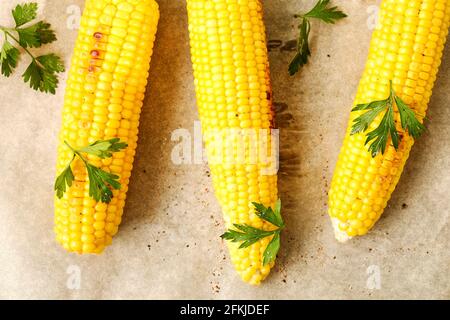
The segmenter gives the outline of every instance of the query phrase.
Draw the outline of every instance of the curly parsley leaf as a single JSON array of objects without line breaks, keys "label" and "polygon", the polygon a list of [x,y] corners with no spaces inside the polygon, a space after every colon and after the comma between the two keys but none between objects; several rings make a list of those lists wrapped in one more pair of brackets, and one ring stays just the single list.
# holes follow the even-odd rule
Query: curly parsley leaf
[{"label": "curly parsley leaf", "polygon": [[67,189],[71,187],[74,180],[74,175],[72,171],[71,166],[72,163],[75,158],[75,154],[72,159],[68,165],[63,171],[56,179],[54,187],[54,189],[56,192],[58,198],[62,198]]},{"label": "curly parsley leaf", "polygon": [[64,64],[60,57],[59,57],[54,54],[46,54],[48,55],[43,55],[36,58],[36,59],[44,68],[50,72],[55,73],[64,72],[65,70]]},{"label": "curly parsley leaf", "polygon": [[398,150],[402,135],[397,129],[394,114],[394,107],[397,106],[401,121],[401,127],[415,139],[419,138],[426,128],[417,118],[413,110],[409,108],[405,102],[401,98],[397,96],[393,88],[392,81],[390,81],[390,95],[387,99],[359,105],[352,109],[352,112],[365,111],[353,121],[351,135],[366,132],[373,121],[384,113],[383,117],[378,127],[366,134],[366,145],[370,143],[369,150],[373,158],[380,154],[384,154],[390,139],[395,149]]},{"label": "curly parsley leaf", "polygon": [[386,109],[387,100],[382,100],[380,101],[376,101],[366,104],[361,104],[356,106],[352,111],[352,112],[356,111],[360,111],[369,110],[363,114],[355,120],[352,128],[351,135],[358,133],[365,132],[373,121],[380,113],[382,111]]},{"label": "curly parsley leaf", "polygon": [[97,156],[102,159],[108,158],[112,157],[112,153],[120,151],[128,146],[126,143],[120,142],[120,139],[116,138],[108,140],[97,141],[90,145],[79,150],[82,152]]},{"label": "curly parsley leaf", "polygon": [[372,131],[367,134],[366,145],[370,143],[369,150],[371,153],[372,157],[376,157],[379,153],[384,154],[387,147],[389,137],[391,137],[392,143],[396,150],[398,149],[400,139],[397,131],[395,126],[394,113],[392,106],[387,109],[384,116],[379,125],[376,129]]},{"label": "curly parsley leaf", "polygon": [[18,49],[13,46],[6,40],[0,52],[0,60],[1,72],[4,76],[9,77],[17,66],[19,58],[20,53]]},{"label": "curly parsley leaf", "polygon": [[280,213],[280,200],[278,200],[274,211],[271,207],[267,208],[261,204],[253,202],[252,204],[254,205],[256,213],[258,216],[260,218],[271,223],[272,224],[280,228],[284,226],[284,223]]},{"label": "curly parsley leaf", "polygon": [[16,27],[19,27],[33,20],[37,17],[38,4],[34,2],[30,3],[27,3],[22,5],[18,4],[12,11],[12,15],[15,21],[16,25]]},{"label": "curly parsley leaf", "polygon": [[56,40],[55,32],[51,29],[51,25],[44,21],[40,21],[31,25],[23,26],[33,21],[37,16],[37,11],[38,7],[37,3],[34,2],[16,6],[12,11],[12,13],[16,26],[11,28],[0,26],[0,30],[4,35],[4,43],[0,52],[0,59],[1,73],[8,78],[17,66],[20,54],[19,50],[13,46],[9,40],[12,40],[22,47],[25,53],[29,55],[32,61],[23,75],[24,82],[29,83],[31,88],[42,92],[55,94],[58,83],[57,73],[65,71],[62,60],[54,54],[49,54],[37,57],[36,58],[28,48],[37,48]]},{"label": "curly parsley leaf", "polygon": [[399,110],[402,128],[403,128],[415,139],[419,138],[422,135],[426,128],[417,118],[413,110],[409,108],[407,104],[399,97],[395,95],[396,104]]},{"label": "curly parsley leaf", "polygon": [[331,24],[335,24],[339,20],[348,17],[345,13],[339,10],[337,6],[329,7],[330,0],[319,0],[315,7],[310,11],[303,16],[309,18],[315,18],[327,23]]},{"label": "curly parsley leaf", "polygon": [[279,231],[274,234],[274,235],[263,254],[263,265],[266,265],[274,261],[280,248],[281,240],[280,233]]},{"label": "curly parsley leaf", "polygon": [[49,92],[55,95],[55,89],[58,82],[57,78],[54,74],[49,72],[44,68],[35,60],[33,60],[28,67],[24,73],[23,76],[25,83],[29,83],[31,89],[38,90],[42,92]]},{"label": "curly parsley leaf", "polygon": [[[94,200],[106,203],[110,203],[113,197],[113,189],[118,190],[122,187],[119,181],[120,177],[117,175],[108,172],[89,163],[82,153],[86,153],[98,156],[103,159],[112,157],[113,153],[121,150],[127,146],[118,139],[112,139],[110,140],[100,140],[88,146],[77,149],[74,148],[65,142],[66,146],[73,152],[73,158],[65,170],[56,178],[55,187],[58,198],[61,198],[66,191],[66,186],[70,187],[73,180],[73,174],[70,168],[72,162],[77,156],[81,159],[85,165],[89,179],[89,194]],[[97,146],[99,148],[97,149],[88,149],[93,146]]]},{"label": "curly parsley leaf", "polygon": [[311,53],[309,42],[309,37],[311,28],[310,19],[317,19],[330,24],[334,24],[338,21],[348,16],[336,7],[329,7],[330,0],[319,0],[313,9],[308,12],[309,13],[295,15],[296,18],[301,18],[301,22],[299,25],[299,35],[297,45],[297,52],[289,66],[289,74],[292,76],[296,74],[303,66],[307,64]]},{"label": "curly parsley leaf", "polygon": [[29,82],[32,89],[43,92],[55,94],[58,83],[58,79],[56,74],[64,71],[65,69],[62,60],[57,56],[53,54],[48,55],[40,56],[32,60],[32,61],[24,73],[23,76],[25,83]]},{"label": "curly parsley leaf", "polygon": [[289,66],[289,74],[292,76],[296,74],[300,69],[303,66],[308,62],[308,59],[311,55],[309,44],[310,24],[309,20],[303,19],[301,24],[299,26],[300,31],[298,40],[297,45],[297,52]]},{"label": "curly parsley leaf", "polygon": [[16,30],[19,36],[19,44],[25,48],[29,47],[36,48],[40,47],[44,44],[46,44],[56,41],[56,36],[54,32],[51,28],[51,24],[41,21],[33,25],[25,28],[17,28]]},{"label": "curly parsley leaf", "polygon": [[272,240],[266,248],[263,254],[263,264],[266,265],[274,260],[280,248],[280,235],[281,231],[285,226],[284,222],[281,216],[281,201],[278,199],[274,210],[268,206],[268,208],[261,204],[256,203],[252,203],[255,208],[255,213],[262,219],[278,227],[278,229],[269,231],[256,228],[248,225],[234,224],[234,229],[230,229],[222,235],[221,238],[234,242],[241,242],[240,248],[244,248],[248,247],[262,239],[268,237],[273,236]]},{"label": "curly parsley leaf", "polygon": [[103,170],[88,163],[85,164],[87,169],[89,180],[89,194],[94,200],[99,201],[106,203],[110,203],[113,197],[113,193],[111,188],[118,190],[122,187],[118,181],[120,177],[114,174],[109,173]]},{"label": "curly parsley leaf", "polygon": [[229,231],[225,233],[221,236],[223,239],[230,240],[233,242],[242,242],[239,248],[245,248],[268,236],[274,235],[274,231],[267,231],[255,228],[251,226],[247,225],[234,224],[234,227],[240,231],[230,229]]}]

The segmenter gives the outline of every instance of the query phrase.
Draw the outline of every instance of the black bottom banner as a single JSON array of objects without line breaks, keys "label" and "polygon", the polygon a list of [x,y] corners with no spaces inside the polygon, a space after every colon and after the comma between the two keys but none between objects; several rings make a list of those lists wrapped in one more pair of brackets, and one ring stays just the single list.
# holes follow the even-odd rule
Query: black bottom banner
[{"label": "black bottom banner", "polygon": [[[75,301],[0,301],[0,306],[5,313],[9,307],[15,315],[32,312],[38,314],[67,314],[69,318],[80,317],[80,318],[98,316],[102,317],[109,316],[119,316],[125,319],[249,319],[300,319],[327,315],[338,318],[341,316],[346,317],[355,313],[366,318],[383,318],[388,314],[392,314],[391,310],[396,309],[404,316],[410,315],[418,316],[422,315],[430,316],[432,311],[439,311],[439,307],[448,308],[448,302],[420,301],[289,301],[267,300],[263,301],[229,300],[204,300],[196,301],[192,300],[156,301]],[[58,312],[60,307],[62,312]]]}]

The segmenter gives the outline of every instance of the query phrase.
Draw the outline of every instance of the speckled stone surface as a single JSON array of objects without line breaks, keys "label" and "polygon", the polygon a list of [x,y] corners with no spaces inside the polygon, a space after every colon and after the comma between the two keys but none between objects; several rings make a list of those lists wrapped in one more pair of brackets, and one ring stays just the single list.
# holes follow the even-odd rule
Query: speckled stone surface
[{"label": "speckled stone surface", "polygon": [[[0,177],[0,298],[115,299],[293,299],[450,298],[450,213],[450,155],[450,107],[450,50],[447,49],[430,106],[428,132],[415,146],[405,172],[385,214],[368,236],[342,244],[336,242],[326,210],[328,186],[343,137],[353,99],[366,59],[377,0],[334,0],[350,17],[335,26],[313,23],[312,41],[313,60],[296,77],[289,77],[287,67],[293,53],[290,49],[297,33],[294,13],[310,8],[315,1],[265,0],[265,6],[268,37],[271,42],[270,56],[274,93],[281,132],[280,191],[284,206],[283,213],[287,224],[277,264],[269,278],[259,287],[251,287],[241,281],[230,263],[225,245],[219,237],[223,230],[221,213],[213,193],[207,164],[175,165],[170,156],[176,143],[170,140],[173,130],[184,128],[194,134],[194,121],[198,119],[189,52],[185,1],[159,0],[161,17],[146,98],[141,120],[139,145],[122,226],[112,245],[100,256],[81,256],[65,253],[53,239],[53,185],[57,140],[66,76],[62,76],[61,85],[55,96],[33,93],[20,79],[25,62],[10,80],[0,77]],[[62,55],[68,67],[77,32],[73,27],[77,20],[77,10],[83,6],[83,0],[38,0],[41,8],[40,14],[55,26],[59,41],[44,48],[42,52],[54,51]],[[0,24],[11,23],[9,10],[19,1],[3,0],[0,5]],[[72,282],[79,270],[81,277],[79,289]]]}]

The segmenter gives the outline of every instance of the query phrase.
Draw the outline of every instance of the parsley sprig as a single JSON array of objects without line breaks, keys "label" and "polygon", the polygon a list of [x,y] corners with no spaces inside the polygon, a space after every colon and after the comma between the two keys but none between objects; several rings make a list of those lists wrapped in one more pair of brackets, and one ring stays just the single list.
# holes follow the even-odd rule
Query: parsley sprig
[{"label": "parsley sprig", "polygon": [[18,65],[20,56],[20,52],[11,42],[18,44],[31,58],[31,62],[22,76],[25,83],[29,83],[30,87],[35,90],[42,92],[54,94],[58,85],[58,79],[57,74],[65,71],[64,64],[60,57],[52,53],[44,55],[38,56],[33,55],[29,48],[38,48],[45,44],[51,43],[56,40],[56,36],[49,23],[42,21],[31,23],[37,16],[38,4],[33,2],[21,5],[17,5],[11,12],[15,22],[15,27],[11,28],[0,26],[0,33],[2,32],[5,39],[0,51],[0,71],[4,76],[9,77]]},{"label": "parsley sprig", "polygon": [[351,131],[351,135],[366,132],[372,122],[383,112],[385,112],[383,117],[378,127],[367,134],[366,145],[370,143],[369,150],[374,158],[380,153],[384,155],[390,137],[395,150],[398,150],[402,135],[397,129],[394,115],[395,113],[394,108],[396,105],[400,116],[401,128],[415,139],[419,138],[425,130],[425,126],[418,120],[414,111],[394,92],[392,81],[390,81],[390,94],[387,99],[364,104],[360,104],[353,108],[352,112],[362,111],[366,111],[354,120],[353,126]]},{"label": "parsley sprig", "polygon": [[230,229],[221,236],[221,238],[234,242],[242,242],[239,248],[244,248],[248,247],[262,239],[267,237],[274,236],[263,253],[263,265],[265,265],[275,260],[275,259],[280,247],[280,235],[285,226],[284,222],[281,215],[281,202],[279,199],[276,203],[275,208],[268,207],[268,208],[261,204],[253,202],[252,204],[255,208],[255,212],[258,217],[272,224],[277,227],[277,229],[270,231],[255,228],[246,224],[234,224],[235,229]]},{"label": "parsley sprig", "polygon": [[77,149],[74,148],[65,141],[66,146],[73,151],[73,157],[67,166],[63,171],[56,179],[54,187],[58,198],[62,198],[67,189],[71,187],[74,180],[74,176],[71,165],[77,156],[85,164],[89,179],[89,194],[94,200],[109,203],[113,197],[112,188],[117,190],[121,188],[119,181],[119,176],[105,171],[89,163],[87,159],[83,155],[84,153],[96,156],[102,159],[111,158],[114,152],[118,152],[124,149],[128,146],[126,143],[120,142],[120,139],[114,138],[115,139],[97,141],[87,146]]},{"label": "parsley sprig", "polygon": [[330,0],[319,0],[312,10],[305,14],[300,14],[293,16],[296,18],[300,18],[301,22],[298,27],[300,31],[297,46],[297,52],[289,66],[289,72],[291,76],[295,75],[299,71],[301,67],[307,64],[308,60],[311,55],[311,52],[309,44],[309,38],[311,27],[310,19],[317,19],[329,24],[335,24],[335,22],[348,16],[345,13],[339,10],[337,6],[331,7],[329,6]]}]

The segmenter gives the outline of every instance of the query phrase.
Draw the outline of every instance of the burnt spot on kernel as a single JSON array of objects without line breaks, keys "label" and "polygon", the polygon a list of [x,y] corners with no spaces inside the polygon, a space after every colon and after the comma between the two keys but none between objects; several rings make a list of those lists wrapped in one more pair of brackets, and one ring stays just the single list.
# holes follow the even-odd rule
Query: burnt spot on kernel
[{"label": "burnt spot on kernel", "polygon": [[93,35],[94,38],[98,40],[102,39],[103,37],[103,33],[99,32],[95,32]]},{"label": "burnt spot on kernel", "polygon": [[92,50],[90,53],[93,58],[98,58],[100,56],[100,52],[97,50]]}]

